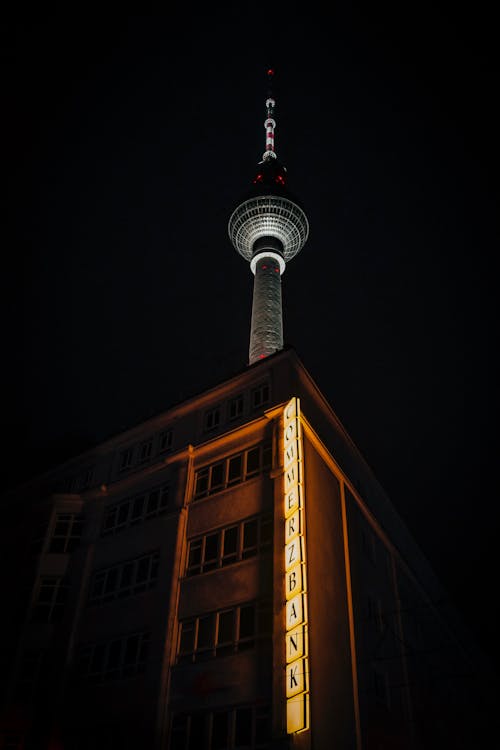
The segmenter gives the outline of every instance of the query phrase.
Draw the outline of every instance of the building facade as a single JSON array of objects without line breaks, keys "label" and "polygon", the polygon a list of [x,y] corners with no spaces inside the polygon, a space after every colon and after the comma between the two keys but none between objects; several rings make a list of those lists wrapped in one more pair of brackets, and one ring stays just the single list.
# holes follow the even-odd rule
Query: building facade
[{"label": "building facade", "polygon": [[4,496],[1,531],[4,608],[0,657],[1,681],[0,750],[272,750],[417,750],[479,747],[489,732],[492,694],[488,667],[452,610],[434,574],[361,455],[293,349],[283,349],[281,278],[287,264],[304,246],[310,229],[305,213],[287,187],[288,176],[274,149],[275,101],[270,90],[266,103],[266,148],[251,187],[230,217],[228,231],[235,249],[248,261],[255,277],[248,368],[122,433]]},{"label": "building facade", "polygon": [[122,433],[4,497],[2,535],[5,611],[3,620],[1,749],[157,748],[185,749],[260,748],[405,748],[470,747],[488,722],[488,670],[451,608],[435,576],[379,484],[293,349],[272,355],[217,385]]}]

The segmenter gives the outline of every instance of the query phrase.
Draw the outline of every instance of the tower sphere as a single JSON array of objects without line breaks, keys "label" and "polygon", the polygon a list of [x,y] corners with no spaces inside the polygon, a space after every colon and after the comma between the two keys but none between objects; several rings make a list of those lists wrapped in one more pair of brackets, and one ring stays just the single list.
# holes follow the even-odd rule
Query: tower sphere
[{"label": "tower sphere", "polygon": [[231,241],[236,250],[248,261],[252,259],[255,244],[258,239],[272,237],[277,238],[282,246],[282,253],[285,263],[297,255],[304,245],[308,237],[309,227],[305,213],[298,205],[287,198],[276,195],[265,195],[248,199],[239,205],[231,215],[228,228]]},{"label": "tower sphere", "polygon": [[285,186],[287,177],[286,170],[276,158],[269,158],[260,163],[250,191],[232,213],[228,226],[229,236],[234,247],[247,261],[251,261],[255,248],[256,241],[262,238],[275,237],[281,244],[281,251],[285,263],[293,258],[303,247],[308,237],[309,227],[307,217],[298,203],[288,192]]}]

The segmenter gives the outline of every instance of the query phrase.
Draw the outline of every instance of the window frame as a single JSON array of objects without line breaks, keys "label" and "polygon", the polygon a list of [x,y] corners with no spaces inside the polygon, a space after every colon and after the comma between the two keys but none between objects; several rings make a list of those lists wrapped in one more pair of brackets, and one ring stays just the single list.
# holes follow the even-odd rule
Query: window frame
[{"label": "window frame", "polygon": [[[231,524],[188,539],[188,552],[186,562],[185,576],[190,577],[217,570],[256,556],[272,548],[273,515],[271,511],[251,516]],[[213,558],[208,559],[208,566],[205,557],[206,539],[218,534],[217,555],[216,564],[213,566]],[[236,548],[235,552],[226,553],[225,544],[226,534],[234,528],[237,528]],[[257,522],[257,533],[256,544],[245,546],[245,528]],[[199,560],[191,562],[191,552],[193,548],[200,551]]]},{"label": "window frame", "polygon": [[[200,467],[195,471],[193,499],[195,501],[249,480],[267,470],[272,468],[272,445],[270,441],[266,441],[251,446],[246,449]],[[231,462],[240,457],[242,458],[241,474],[236,478],[229,480],[229,469]],[[213,470],[220,466],[222,464],[222,480],[212,485]],[[249,455],[258,451],[258,462],[256,468],[249,469]]]}]

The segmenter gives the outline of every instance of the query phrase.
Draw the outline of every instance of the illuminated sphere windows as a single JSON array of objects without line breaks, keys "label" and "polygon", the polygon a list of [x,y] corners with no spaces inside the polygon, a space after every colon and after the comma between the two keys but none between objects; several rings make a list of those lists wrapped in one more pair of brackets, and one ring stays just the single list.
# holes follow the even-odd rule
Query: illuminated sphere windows
[{"label": "illuminated sphere windows", "polygon": [[236,208],[230,218],[228,228],[229,236],[234,247],[247,261],[251,261],[254,250],[254,244],[258,239],[266,237],[275,237],[280,241],[283,248],[283,257],[286,263],[300,252],[308,237],[309,227],[306,215],[298,205],[285,197],[273,195],[265,195],[252,198],[245,201]]}]

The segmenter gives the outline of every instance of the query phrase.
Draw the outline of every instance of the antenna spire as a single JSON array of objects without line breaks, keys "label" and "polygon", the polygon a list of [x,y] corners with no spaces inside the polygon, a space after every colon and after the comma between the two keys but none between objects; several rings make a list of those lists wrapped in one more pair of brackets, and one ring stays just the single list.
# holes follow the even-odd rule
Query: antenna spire
[{"label": "antenna spire", "polygon": [[264,126],[266,130],[266,149],[263,155],[263,160],[265,161],[276,157],[274,145],[274,130],[276,126],[276,123],[273,117],[274,113],[275,101],[272,92],[272,83],[274,75],[274,69],[270,68],[267,70],[268,84],[268,97],[266,101],[267,117],[264,123]]}]

